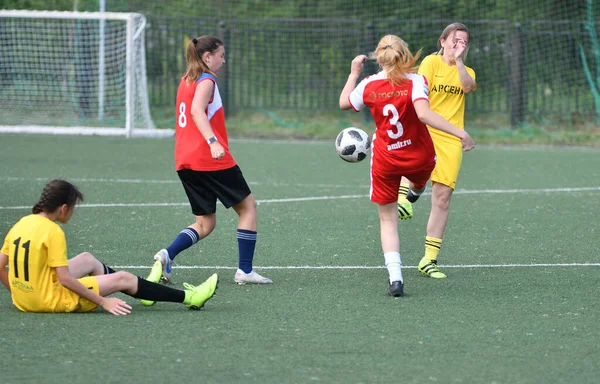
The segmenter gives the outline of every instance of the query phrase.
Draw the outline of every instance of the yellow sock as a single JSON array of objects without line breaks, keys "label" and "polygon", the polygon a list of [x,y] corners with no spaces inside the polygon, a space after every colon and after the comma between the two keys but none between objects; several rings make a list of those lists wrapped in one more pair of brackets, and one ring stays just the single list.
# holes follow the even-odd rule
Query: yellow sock
[{"label": "yellow sock", "polygon": [[442,239],[434,238],[435,237],[426,236],[425,247],[425,254],[424,258],[428,260],[436,260],[441,247],[442,241]]},{"label": "yellow sock", "polygon": [[401,183],[399,188],[398,195],[399,198],[406,198],[410,185],[407,183]]}]

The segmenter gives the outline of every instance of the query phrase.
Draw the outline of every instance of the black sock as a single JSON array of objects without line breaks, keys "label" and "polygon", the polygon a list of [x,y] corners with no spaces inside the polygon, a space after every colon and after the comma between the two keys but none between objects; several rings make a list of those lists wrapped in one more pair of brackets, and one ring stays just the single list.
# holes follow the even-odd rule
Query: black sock
[{"label": "black sock", "polygon": [[115,270],[108,266],[102,263],[102,264],[104,268],[104,274],[111,274],[116,272]]},{"label": "black sock", "polygon": [[421,195],[422,194],[416,194],[411,190],[409,190],[406,198],[410,203],[414,203],[418,200]]},{"label": "black sock", "polygon": [[138,289],[136,293],[130,296],[135,298],[153,301],[172,302],[183,303],[185,298],[185,292],[181,290],[175,289],[156,283],[150,282],[138,276]]}]

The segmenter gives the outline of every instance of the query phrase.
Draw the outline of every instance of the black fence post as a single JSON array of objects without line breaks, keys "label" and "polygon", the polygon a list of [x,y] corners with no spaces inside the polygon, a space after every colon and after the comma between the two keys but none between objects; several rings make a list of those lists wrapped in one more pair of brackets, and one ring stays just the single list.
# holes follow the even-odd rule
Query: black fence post
[{"label": "black fence post", "polygon": [[[226,58],[224,65],[220,68],[219,73],[218,80],[219,84],[219,88],[221,95],[225,116],[230,115],[233,111],[229,110],[233,107],[230,102],[230,94],[229,90],[228,71],[227,72],[228,62]],[[224,21],[220,21],[218,25],[217,33],[217,37],[224,43],[225,47],[229,44],[226,25]]]},{"label": "black fence post", "polygon": [[[377,38],[375,34],[375,27],[373,23],[369,23],[366,27],[365,37],[363,51],[362,53],[366,55],[375,50],[377,42]],[[368,74],[372,74],[376,72],[377,68],[377,64],[371,61],[366,61],[362,71]],[[363,114],[364,121],[367,123],[372,123],[373,119],[369,109],[365,107]],[[361,74],[361,79],[364,78]]]},{"label": "black fence post", "polygon": [[511,101],[511,124],[514,129],[524,122],[526,111],[526,88],[524,82],[525,65],[523,55],[523,39],[521,25],[516,23],[511,39],[510,75],[509,80],[509,94],[508,96]]}]

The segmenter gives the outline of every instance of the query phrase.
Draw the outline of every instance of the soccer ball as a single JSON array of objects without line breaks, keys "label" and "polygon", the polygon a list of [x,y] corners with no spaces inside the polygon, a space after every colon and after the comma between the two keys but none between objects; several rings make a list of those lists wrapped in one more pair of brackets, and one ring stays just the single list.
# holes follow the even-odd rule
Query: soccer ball
[{"label": "soccer ball", "polygon": [[364,160],[370,153],[371,149],[371,138],[361,128],[350,127],[341,131],[338,135],[335,142],[336,151],[343,160],[354,163]]}]

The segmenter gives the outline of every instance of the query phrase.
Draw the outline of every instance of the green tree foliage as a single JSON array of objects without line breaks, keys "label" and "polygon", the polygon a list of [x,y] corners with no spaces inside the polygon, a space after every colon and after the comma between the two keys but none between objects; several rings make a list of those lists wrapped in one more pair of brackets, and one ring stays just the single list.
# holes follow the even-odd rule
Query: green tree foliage
[{"label": "green tree foliage", "polygon": [[[508,0],[424,0],[416,2],[408,2],[404,0],[382,0],[374,1],[340,0],[211,0],[106,0],[106,11],[125,12],[142,12],[148,17],[213,17],[223,20],[242,18],[328,18],[357,19],[363,21],[388,18],[417,19],[506,20],[513,22],[523,22],[531,20],[586,20],[586,2],[579,0],[530,0],[525,3]],[[0,0],[0,9],[56,10],[98,11],[99,0]],[[600,17],[600,6],[595,5],[592,10],[593,17]]]}]

